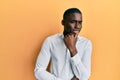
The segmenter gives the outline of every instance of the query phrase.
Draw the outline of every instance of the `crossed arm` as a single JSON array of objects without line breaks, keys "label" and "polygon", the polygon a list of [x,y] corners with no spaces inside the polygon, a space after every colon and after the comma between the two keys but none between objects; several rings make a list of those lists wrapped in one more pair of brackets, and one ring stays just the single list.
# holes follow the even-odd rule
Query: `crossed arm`
[{"label": "crossed arm", "polygon": [[[91,64],[91,46],[92,48],[91,43],[92,42],[88,41],[86,49],[82,58],[81,60],[78,54],[79,53],[76,48],[77,47],[72,48],[72,47],[68,45],[74,45],[76,44],[76,38],[71,35],[68,36],[63,40],[66,41],[64,40],[68,41],[67,39],[71,38],[71,42],[72,41],[74,42],[75,40],[75,44],[74,43],[70,44],[68,44],[72,42],[65,43],[71,54],[71,62],[74,75],[76,75],[70,80],[88,80],[91,70],[90,72],[91,66],[90,68]],[[35,69],[35,75],[38,80],[64,80],[66,79],[62,79],[58,77],[57,77],[54,75],[46,71],[46,68],[48,64],[50,59],[50,54],[48,46],[49,48],[49,40],[46,40],[43,45],[40,55],[38,57]]]},{"label": "crossed arm", "polygon": [[[76,46],[77,38],[78,34],[73,35],[75,34],[67,34],[69,35],[65,35],[64,40],[66,46],[69,50],[72,58],[73,57],[79,58],[78,61],[80,61],[78,63],[74,65],[74,62],[72,65],[75,76],[71,79],[74,80],[79,80],[80,79],[81,80],[87,80],[88,77],[89,79],[90,74],[91,70],[90,72],[91,64],[91,56],[92,46],[90,41],[88,44],[88,46],[86,50],[82,60],[81,61],[79,57],[78,57],[77,53],[78,55],[78,52]],[[86,78],[81,79],[83,78],[80,76],[79,77],[80,73],[81,72],[83,71],[83,73],[88,73],[84,76],[82,76],[87,78],[85,79]],[[75,56],[76,54],[77,56],[77,57]],[[76,62],[74,59],[73,62],[75,61]],[[81,67],[81,71],[80,69]],[[83,75],[82,73],[81,75]]]}]

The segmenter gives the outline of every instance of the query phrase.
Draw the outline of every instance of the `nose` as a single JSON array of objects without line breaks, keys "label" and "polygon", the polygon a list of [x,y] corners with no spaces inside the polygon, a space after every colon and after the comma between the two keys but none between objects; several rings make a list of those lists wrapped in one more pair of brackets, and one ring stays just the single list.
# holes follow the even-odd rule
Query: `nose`
[{"label": "nose", "polygon": [[79,22],[76,22],[75,27],[76,28],[80,28]]}]

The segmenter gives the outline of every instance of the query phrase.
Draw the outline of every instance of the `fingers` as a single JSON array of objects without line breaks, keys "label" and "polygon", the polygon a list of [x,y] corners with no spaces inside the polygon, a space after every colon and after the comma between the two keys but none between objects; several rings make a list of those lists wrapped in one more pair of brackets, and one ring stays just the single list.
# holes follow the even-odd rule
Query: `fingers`
[{"label": "fingers", "polygon": [[69,37],[73,37],[75,36],[71,33],[66,35],[65,34],[65,38]]},{"label": "fingers", "polygon": [[80,80],[78,78],[74,76],[72,79],[73,80]]},{"label": "fingers", "polygon": [[77,39],[78,35],[78,33],[75,34],[71,33],[66,35],[63,37],[68,38],[73,38]]},{"label": "fingers", "polygon": [[76,39],[78,37],[78,33],[76,33],[75,36]]}]

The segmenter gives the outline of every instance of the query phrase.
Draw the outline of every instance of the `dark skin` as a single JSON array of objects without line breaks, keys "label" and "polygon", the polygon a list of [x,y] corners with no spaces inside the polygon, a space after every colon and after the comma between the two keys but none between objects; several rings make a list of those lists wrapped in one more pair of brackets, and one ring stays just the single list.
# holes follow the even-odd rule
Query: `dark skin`
[{"label": "dark skin", "polygon": [[[77,50],[76,45],[78,35],[82,27],[82,14],[78,13],[72,13],[68,16],[67,16],[65,20],[62,20],[62,24],[64,27],[64,42],[67,48],[69,49],[71,57],[75,56],[77,54]],[[71,80],[80,80],[74,76]]]}]

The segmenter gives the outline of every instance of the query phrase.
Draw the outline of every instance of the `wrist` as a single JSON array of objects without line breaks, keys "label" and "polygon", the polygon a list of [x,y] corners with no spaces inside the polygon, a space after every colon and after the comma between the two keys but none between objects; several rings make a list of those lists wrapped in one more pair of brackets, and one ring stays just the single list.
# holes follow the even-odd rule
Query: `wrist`
[{"label": "wrist", "polygon": [[70,51],[71,55],[71,57],[75,56],[77,53],[77,49],[76,48],[72,48]]}]

